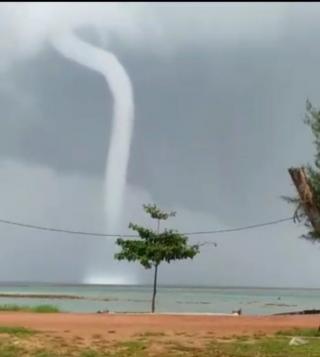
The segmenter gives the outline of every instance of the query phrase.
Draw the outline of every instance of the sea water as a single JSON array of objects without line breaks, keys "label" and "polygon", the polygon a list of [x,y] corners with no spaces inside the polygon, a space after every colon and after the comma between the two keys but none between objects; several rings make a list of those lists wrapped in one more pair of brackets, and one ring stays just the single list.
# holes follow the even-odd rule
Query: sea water
[{"label": "sea water", "polygon": [[[218,287],[171,286],[158,286],[156,311],[161,312],[196,313],[230,313],[234,310],[242,309],[242,313],[248,315],[263,315],[311,309],[320,309],[320,289],[248,288]],[[0,304],[15,304],[32,306],[42,304],[49,304],[54,305],[67,312],[80,312],[89,313],[107,309],[111,312],[148,312],[150,309],[152,286],[92,285],[67,285],[45,284],[0,284],[0,294],[30,294],[37,295],[37,297],[0,297]],[[69,299],[66,295],[75,296],[82,299]]]}]

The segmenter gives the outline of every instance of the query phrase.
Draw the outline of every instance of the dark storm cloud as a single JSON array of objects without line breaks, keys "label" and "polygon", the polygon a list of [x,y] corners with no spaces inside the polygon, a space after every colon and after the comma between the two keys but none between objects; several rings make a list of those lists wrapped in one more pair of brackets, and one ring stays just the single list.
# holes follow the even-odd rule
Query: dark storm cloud
[{"label": "dark storm cloud", "polygon": [[[213,212],[229,223],[243,222],[253,216],[261,217],[268,216],[270,211],[264,204],[271,192],[280,196],[284,181],[288,181],[286,167],[298,160],[305,149],[292,144],[294,135],[309,139],[307,129],[302,123],[305,99],[316,92],[317,79],[314,75],[320,53],[313,49],[303,65],[301,56],[292,56],[290,48],[284,50],[281,43],[266,47],[193,51],[188,49],[165,61],[153,56],[132,56],[127,52],[118,54],[131,76],[135,90],[136,118],[130,163],[129,182],[141,186],[154,193],[157,200]],[[16,75],[18,85],[36,98],[38,111],[42,114],[28,126],[23,128],[18,150],[15,142],[10,146],[4,141],[2,154],[22,157],[28,161],[50,166],[61,172],[74,172],[98,175],[103,174],[105,156],[108,148],[108,132],[112,108],[107,86],[99,75],[61,58],[54,52],[49,51],[43,56],[27,63]],[[230,206],[239,209],[245,204],[247,208],[245,212],[230,213]],[[29,113],[20,113],[18,117],[23,123]],[[300,84],[302,80],[309,83],[307,87]],[[257,212],[256,205],[261,206],[261,212]],[[7,120],[2,125],[11,127]],[[8,136],[4,126],[1,132]]]}]

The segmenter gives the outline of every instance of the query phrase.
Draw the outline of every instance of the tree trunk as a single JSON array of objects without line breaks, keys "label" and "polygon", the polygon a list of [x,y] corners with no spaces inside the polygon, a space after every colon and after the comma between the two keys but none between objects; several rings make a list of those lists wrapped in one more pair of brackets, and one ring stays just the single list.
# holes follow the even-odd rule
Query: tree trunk
[{"label": "tree trunk", "polygon": [[[152,303],[152,313],[156,312],[155,311],[155,301],[157,290],[157,282],[158,268],[158,264],[155,265],[154,278],[153,290]],[[157,222],[157,233],[159,236],[160,226],[160,219],[158,219]]]},{"label": "tree trunk", "polygon": [[314,229],[318,233],[320,233],[320,213],[315,200],[313,189],[309,181],[305,172],[304,168],[291,168],[288,170],[294,184],[296,187],[298,193],[305,212],[309,219]]},{"label": "tree trunk", "polygon": [[152,313],[154,313],[155,309],[155,301],[157,289],[157,281],[158,269],[158,265],[155,265],[154,278],[153,292],[152,301]]}]

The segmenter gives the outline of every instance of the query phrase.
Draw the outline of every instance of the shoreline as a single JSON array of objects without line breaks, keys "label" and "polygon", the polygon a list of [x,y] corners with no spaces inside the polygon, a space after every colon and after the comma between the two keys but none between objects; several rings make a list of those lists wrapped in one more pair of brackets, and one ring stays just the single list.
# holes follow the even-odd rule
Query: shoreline
[{"label": "shoreline", "polygon": [[[32,292],[28,293],[20,292],[22,293],[10,292],[0,292],[0,311],[11,311],[9,310],[1,309],[1,298],[6,299],[34,299],[43,300],[43,304],[46,304],[46,300],[55,300],[60,301],[64,300],[75,301],[75,300],[82,301],[88,301],[104,303],[120,302],[122,299],[115,298],[88,296],[76,294],[52,293],[34,293]],[[316,308],[292,311],[285,311],[290,307],[297,307],[299,305],[280,303],[265,303],[264,306],[272,306],[278,308],[278,312],[260,313],[248,314],[242,313],[243,316],[283,316],[306,315],[320,315],[320,309],[314,309]],[[170,311],[170,310],[158,312],[159,315],[164,315],[168,316],[172,315],[183,316],[183,315],[190,316],[238,316],[237,311],[231,312],[198,311],[190,310],[186,309],[186,311]],[[60,313],[71,313],[107,314],[105,313],[114,314],[139,315],[148,315],[149,311],[122,311],[119,309],[116,311],[101,308],[103,309],[93,310],[84,312],[75,310],[61,310]],[[141,299],[125,299],[126,302],[149,302],[149,300]],[[19,306],[20,302],[16,304],[13,302],[7,302],[2,305],[5,306],[15,305]],[[205,304],[202,302],[191,302],[194,304]],[[37,305],[43,305],[39,301]],[[177,303],[182,303],[181,301],[177,301]]]},{"label": "shoreline", "polygon": [[[0,293],[0,303],[2,298],[23,299],[32,299],[55,300],[80,300],[85,301],[108,302],[112,302],[119,301],[119,299],[113,298],[104,298],[85,296],[81,295],[67,294],[27,293],[19,293],[10,292],[6,293]],[[184,312],[170,311],[157,312],[158,315],[166,315],[168,316],[173,315],[184,316],[182,315],[191,316],[240,316],[235,312],[196,312],[188,311]],[[320,309],[307,309],[309,310],[288,311],[265,314],[241,314],[244,316],[283,316],[306,315],[320,315]],[[112,314],[139,315],[145,315],[152,314],[147,311],[122,311],[118,312],[107,310],[97,310],[99,311],[86,312],[83,314],[107,314],[105,313]],[[279,304],[273,303],[266,304],[266,305],[282,307],[288,307],[292,305],[280,303]],[[83,312],[69,311],[62,311],[59,313],[77,314]],[[129,299],[126,301],[137,301],[133,299]],[[12,303],[7,303],[5,305],[9,305]],[[140,300],[145,302],[145,300]]]}]

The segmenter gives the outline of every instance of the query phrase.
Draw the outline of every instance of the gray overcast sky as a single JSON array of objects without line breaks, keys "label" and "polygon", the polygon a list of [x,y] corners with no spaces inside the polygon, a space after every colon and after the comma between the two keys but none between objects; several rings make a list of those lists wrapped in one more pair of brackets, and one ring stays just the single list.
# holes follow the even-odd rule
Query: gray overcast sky
[{"label": "gray overcast sky", "polygon": [[[310,162],[313,158],[312,136],[303,121],[306,98],[320,106],[319,78],[320,50],[317,43],[320,26],[318,19],[320,4],[275,3],[251,5],[240,3],[127,4],[87,3],[79,4],[28,3],[24,4],[1,4],[0,9],[0,198],[0,218],[78,230],[106,231],[103,206],[104,165],[109,143],[110,124],[112,116],[112,97],[102,76],[62,57],[50,44],[50,36],[58,31],[75,31],[86,41],[114,52],[125,67],[132,81],[135,99],[135,121],[127,183],[126,208],[121,219],[124,233],[130,220],[143,223],[147,222],[141,210],[142,203],[154,202],[166,208],[177,210],[178,214],[169,224],[184,231],[216,229],[256,223],[291,216],[292,210],[279,197],[294,192],[287,171],[288,166]],[[193,261],[162,267],[159,282],[224,285],[306,286],[319,287],[320,248],[298,238],[304,229],[289,222],[276,226],[204,238],[217,240],[219,247],[207,249]],[[112,242],[23,229],[1,225],[0,280],[28,280],[80,282],[150,282],[150,274],[135,266],[113,261],[114,246]]]}]

